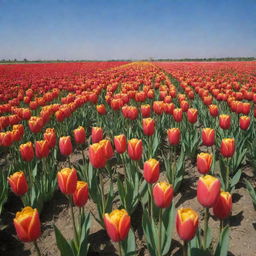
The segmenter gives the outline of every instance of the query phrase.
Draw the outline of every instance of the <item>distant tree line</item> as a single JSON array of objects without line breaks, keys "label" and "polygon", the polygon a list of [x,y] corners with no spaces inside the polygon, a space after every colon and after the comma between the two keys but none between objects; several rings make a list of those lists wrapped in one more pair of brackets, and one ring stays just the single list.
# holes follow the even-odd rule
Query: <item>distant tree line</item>
[{"label": "distant tree line", "polygon": [[233,57],[213,58],[190,58],[174,59],[170,58],[162,59],[156,59],[151,57],[151,58],[139,60],[137,59],[122,59],[102,60],[58,60],[60,59],[54,60],[29,60],[25,58],[23,60],[11,59],[2,59],[1,58],[0,63],[4,64],[27,63],[49,63],[70,62],[100,62],[105,61],[103,62],[123,61],[163,61],[184,62],[198,62],[203,61],[207,62],[222,61],[256,61],[256,57]]}]

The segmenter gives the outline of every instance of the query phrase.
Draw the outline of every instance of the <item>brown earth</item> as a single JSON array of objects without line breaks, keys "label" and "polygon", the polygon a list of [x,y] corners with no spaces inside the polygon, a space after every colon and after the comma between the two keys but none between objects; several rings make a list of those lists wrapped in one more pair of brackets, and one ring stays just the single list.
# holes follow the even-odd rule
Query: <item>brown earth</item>
[{"label": "brown earth", "polygon": [[[233,208],[232,215],[229,222],[231,229],[229,252],[229,256],[256,256],[256,214],[250,197],[243,183],[239,183],[233,195]],[[73,236],[71,219],[67,207],[67,200],[58,190],[51,201],[45,205],[44,209],[41,215],[42,227],[42,235],[38,243],[43,256],[55,256],[60,255],[56,245],[53,224],[57,226],[65,237],[69,239]],[[33,245],[29,243],[23,244],[16,239],[15,232],[12,222],[15,212],[19,210],[22,206],[18,198],[11,194],[10,195],[2,217],[4,224],[8,225],[6,229],[0,232],[0,255],[5,256],[21,256],[36,255]],[[203,209],[197,201],[196,196],[196,185],[199,175],[194,165],[187,161],[186,164],[186,173],[179,193],[176,195],[174,200],[176,208],[183,207],[190,207],[202,214]],[[91,246],[89,256],[98,255],[117,255],[115,247],[110,241],[106,233],[96,221],[92,218],[89,241],[90,239]],[[141,221],[142,209],[138,208],[132,217],[132,225],[135,229],[136,240],[138,255],[149,255],[145,244],[141,227]],[[170,255],[178,256],[181,255],[181,242],[178,237],[174,226],[172,237],[173,238],[172,249]],[[219,221],[211,216],[209,224],[213,234],[213,246],[216,246],[219,229]],[[248,167],[244,167],[243,176],[255,183],[255,179],[252,170]],[[89,200],[86,206],[86,211],[91,212],[97,215],[95,204]],[[72,157],[72,162],[76,162],[81,158],[80,154],[76,153]],[[59,166],[65,166],[64,162]],[[202,216],[200,219],[202,227]],[[78,214],[77,208],[75,214]]]}]

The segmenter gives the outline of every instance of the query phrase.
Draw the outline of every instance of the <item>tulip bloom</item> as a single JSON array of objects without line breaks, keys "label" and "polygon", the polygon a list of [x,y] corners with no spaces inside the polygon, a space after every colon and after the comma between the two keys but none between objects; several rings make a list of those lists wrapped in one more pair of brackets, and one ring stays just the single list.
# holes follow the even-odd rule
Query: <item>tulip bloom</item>
[{"label": "tulip bloom", "polygon": [[212,154],[206,153],[201,153],[197,155],[197,168],[199,172],[199,173],[204,174],[208,173],[210,170],[212,162]]},{"label": "tulip bloom", "polygon": [[225,130],[230,128],[231,122],[231,117],[229,115],[223,114],[219,116],[219,125],[222,129],[226,129]]},{"label": "tulip bloom", "polygon": [[86,182],[82,181],[77,181],[76,189],[74,193],[73,194],[73,201],[75,205],[79,207],[83,207],[86,203],[88,199],[88,184]]},{"label": "tulip bloom", "polygon": [[146,118],[150,116],[151,110],[150,105],[148,104],[144,105],[141,105],[141,113],[143,118]]},{"label": "tulip bloom", "polygon": [[23,208],[21,212],[17,212],[15,217],[13,221],[14,221],[14,224],[18,238],[23,242],[31,242],[36,240],[40,237],[41,233],[41,225],[39,217],[39,214],[37,210],[28,206],[24,208]]},{"label": "tulip bloom", "polygon": [[120,154],[124,153],[125,152],[127,147],[127,143],[126,136],[123,134],[115,136],[114,137],[114,143],[116,151]]},{"label": "tulip bloom", "polygon": [[203,145],[208,146],[208,147],[214,145],[215,141],[215,133],[214,129],[208,128],[203,128],[202,131],[202,139]]},{"label": "tulip bloom", "polygon": [[50,149],[54,147],[56,144],[56,134],[54,128],[47,128],[44,134],[44,138],[48,143]]},{"label": "tulip bloom", "polygon": [[104,139],[106,140],[102,140],[98,143],[103,146],[105,157],[107,159],[108,159],[112,158],[113,154],[113,150],[110,140],[108,140]]},{"label": "tulip bloom", "polygon": [[155,184],[153,188],[153,198],[156,206],[160,208],[166,208],[170,207],[173,197],[174,192],[173,187],[172,185],[166,182],[159,182]]},{"label": "tulip bloom", "polygon": [[209,108],[210,115],[214,117],[217,117],[219,113],[218,108],[218,106],[213,104],[211,104],[211,106],[210,104],[208,108]]},{"label": "tulip bloom", "polygon": [[65,168],[63,169],[57,173],[57,177],[58,185],[62,193],[66,194],[67,195],[73,194],[75,192],[77,184],[77,171],[73,168]]},{"label": "tulip bloom", "polygon": [[164,102],[162,101],[154,101],[153,104],[153,110],[156,114],[161,115],[164,111]]},{"label": "tulip bloom", "polygon": [[37,116],[33,116],[29,119],[28,123],[29,127],[31,131],[31,132],[36,133],[40,132],[43,127],[44,123],[42,118]]},{"label": "tulip bloom", "polygon": [[199,219],[198,215],[195,211],[190,208],[182,208],[178,210],[176,217],[176,229],[178,234],[181,239],[185,241],[189,241],[192,240],[196,233],[198,226],[198,219]]},{"label": "tulip bloom", "polygon": [[142,156],[143,150],[142,140],[137,139],[135,138],[134,138],[128,141],[128,153],[129,157],[133,160],[140,160]]},{"label": "tulip bloom", "polygon": [[40,159],[48,156],[49,155],[49,151],[50,151],[48,142],[46,140],[42,140],[40,141],[36,141],[35,144],[35,149],[36,157]]},{"label": "tulip bloom", "polygon": [[60,137],[59,142],[59,147],[61,154],[65,156],[69,156],[72,153],[73,149],[70,136],[62,136],[64,137]]},{"label": "tulip bloom", "polygon": [[200,204],[204,206],[205,207],[209,208],[213,207],[217,200],[220,192],[220,188],[221,186],[220,181],[216,178],[212,176],[208,175],[206,175],[204,176],[199,178],[199,180],[197,186],[197,198]]},{"label": "tulip bloom", "polygon": [[95,143],[89,146],[89,158],[90,162],[94,168],[101,168],[105,167],[106,163],[105,151],[103,145],[99,143]]},{"label": "tulip bloom", "polygon": [[189,108],[187,112],[187,117],[189,122],[193,124],[194,123],[196,123],[198,115],[198,110],[193,108]]},{"label": "tulip bloom", "polygon": [[143,175],[146,181],[151,184],[155,183],[158,179],[160,174],[160,162],[155,159],[152,158],[148,160],[144,163]]},{"label": "tulip bloom", "polygon": [[101,115],[105,115],[106,113],[106,109],[104,104],[99,104],[101,105],[97,105],[96,108],[97,112]]},{"label": "tulip bloom", "polygon": [[30,161],[34,158],[34,153],[33,146],[32,142],[28,142],[24,144],[22,144],[19,146],[19,150],[21,155],[21,158],[25,161],[29,162]]},{"label": "tulip bloom", "polygon": [[219,196],[214,206],[213,207],[213,211],[214,215],[220,219],[223,219],[227,218],[230,214],[232,210],[232,197],[230,193],[228,192],[221,191]]},{"label": "tulip bloom", "polygon": [[11,188],[12,192],[16,194],[17,196],[21,196],[25,194],[28,190],[28,186],[24,172],[20,171],[18,172],[16,172],[9,177],[8,178],[8,182]]},{"label": "tulip bloom", "polygon": [[108,214],[107,212],[104,216],[104,221],[107,233],[113,242],[119,242],[125,240],[127,236],[130,229],[130,224],[131,222],[130,217],[126,211],[127,210],[122,209],[122,210],[117,209]]},{"label": "tulip bloom", "polygon": [[187,112],[189,108],[189,105],[187,101],[186,100],[182,100],[180,103],[180,106],[183,112]]},{"label": "tulip bloom", "polygon": [[152,136],[154,134],[155,128],[155,121],[151,118],[147,118],[142,120],[143,122],[142,121],[143,130],[144,134],[148,136]]},{"label": "tulip bloom", "polygon": [[75,142],[78,144],[83,144],[85,143],[86,135],[85,129],[81,126],[77,127],[79,128],[74,129],[73,133],[74,133]]},{"label": "tulip bloom", "polygon": [[98,127],[92,127],[92,143],[98,143],[99,141],[103,139],[103,132],[102,128]]},{"label": "tulip bloom", "polygon": [[10,131],[6,131],[8,132],[0,132],[0,146],[8,147],[11,146],[12,142],[13,144],[13,139],[12,132]]},{"label": "tulip bloom", "polygon": [[222,156],[227,157],[232,157],[235,151],[235,139],[233,138],[226,138],[222,139],[220,151],[222,155]]},{"label": "tulip bloom", "polygon": [[173,116],[175,121],[177,122],[181,122],[182,121],[182,117],[183,113],[181,108],[175,108],[173,111]]},{"label": "tulip bloom", "polygon": [[241,129],[243,130],[247,130],[249,128],[250,124],[250,117],[246,116],[241,116],[239,119],[239,124]]},{"label": "tulip bloom", "polygon": [[169,128],[167,132],[168,136],[168,140],[171,146],[172,145],[178,145],[180,141],[180,139],[181,133],[179,128],[171,128],[170,130]]}]

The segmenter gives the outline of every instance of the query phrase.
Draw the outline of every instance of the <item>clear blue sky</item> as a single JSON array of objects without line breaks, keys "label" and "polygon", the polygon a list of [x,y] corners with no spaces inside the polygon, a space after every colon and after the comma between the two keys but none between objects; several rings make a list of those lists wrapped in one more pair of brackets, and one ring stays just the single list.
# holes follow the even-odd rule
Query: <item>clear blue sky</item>
[{"label": "clear blue sky", "polygon": [[155,58],[178,58],[240,56],[256,56],[256,0],[124,0],[15,0],[0,0],[0,58],[35,59],[128,59]]}]

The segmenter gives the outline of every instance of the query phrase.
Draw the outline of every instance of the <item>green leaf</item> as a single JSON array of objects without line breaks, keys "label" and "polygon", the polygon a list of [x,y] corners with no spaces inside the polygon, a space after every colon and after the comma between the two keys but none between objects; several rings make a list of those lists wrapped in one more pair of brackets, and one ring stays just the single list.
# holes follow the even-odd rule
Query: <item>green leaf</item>
[{"label": "green leaf", "polygon": [[209,248],[212,240],[212,234],[211,229],[208,225],[207,231],[206,240],[206,248]]},{"label": "green leaf", "polygon": [[170,251],[172,240],[171,238],[172,236],[173,227],[175,215],[175,206],[173,202],[172,205],[170,208],[166,209],[163,215],[163,227],[162,229],[164,234],[162,234],[162,243],[161,248],[163,248],[162,254],[165,255]]},{"label": "green leaf", "polygon": [[128,234],[128,237],[123,241],[121,242],[124,253],[125,256],[133,256],[137,255],[136,248],[135,236],[133,231],[131,228]]},{"label": "green leaf", "polygon": [[71,246],[68,242],[63,236],[57,227],[54,224],[54,228],[56,240],[57,246],[61,253],[61,256],[75,256]]},{"label": "green leaf", "polygon": [[91,222],[90,219],[90,214],[86,214],[88,215],[83,218],[82,217],[81,228],[80,243],[79,247],[78,256],[86,256],[88,254],[88,250],[90,245],[88,242],[88,239],[90,227]]},{"label": "green leaf", "polygon": [[227,225],[223,230],[220,236],[220,239],[215,252],[215,256],[227,256],[229,243],[229,228]]},{"label": "green leaf", "polygon": [[231,188],[235,186],[240,180],[242,172],[240,168],[232,178],[231,181]]},{"label": "green leaf", "polygon": [[147,246],[151,256],[156,256],[157,254],[157,242],[155,238],[155,237],[157,233],[149,218],[147,210],[145,208],[143,215],[142,221],[142,225],[144,233],[146,240]]},{"label": "green leaf", "polygon": [[256,207],[256,191],[248,180],[245,179],[245,181],[246,187],[253,201],[254,206]]}]

